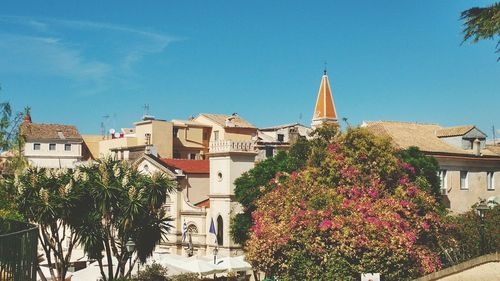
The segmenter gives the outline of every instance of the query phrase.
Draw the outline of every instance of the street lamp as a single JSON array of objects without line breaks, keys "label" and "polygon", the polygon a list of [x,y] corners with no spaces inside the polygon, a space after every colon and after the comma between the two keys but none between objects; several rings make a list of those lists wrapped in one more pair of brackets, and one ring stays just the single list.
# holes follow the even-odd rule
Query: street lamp
[{"label": "street lamp", "polygon": [[489,208],[485,201],[486,200],[480,200],[479,204],[476,206],[476,210],[478,215],[480,219],[480,240],[481,238],[480,245],[480,251],[481,255],[485,255],[485,228],[484,219],[486,211],[490,209]]},{"label": "street lamp", "polygon": [[131,266],[132,254],[135,250],[136,245],[132,239],[130,237],[125,246],[126,246],[127,251],[129,254],[129,278],[131,274]]},{"label": "street lamp", "polygon": [[216,264],[216,259],[218,252],[218,247],[216,246],[213,251],[214,257],[214,264]]}]

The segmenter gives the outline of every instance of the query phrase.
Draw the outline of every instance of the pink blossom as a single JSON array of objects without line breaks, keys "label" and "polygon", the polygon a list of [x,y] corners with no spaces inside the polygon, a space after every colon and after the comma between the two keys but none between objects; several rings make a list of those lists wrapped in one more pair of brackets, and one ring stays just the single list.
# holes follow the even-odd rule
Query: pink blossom
[{"label": "pink blossom", "polygon": [[404,177],[400,179],[399,182],[400,185],[405,185],[409,183],[409,179],[406,177]]},{"label": "pink blossom", "polygon": [[332,227],[332,221],[330,219],[326,219],[324,220],[320,223],[319,228],[321,231],[325,231]]},{"label": "pink blossom", "polygon": [[414,186],[410,186],[409,188],[408,186],[407,193],[410,196],[414,196],[416,194],[417,188]]},{"label": "pink blossom", "polygon": [[427,231],[429,230],[430,226],[427,222],[423,222],[421,225],[424,230]]}]

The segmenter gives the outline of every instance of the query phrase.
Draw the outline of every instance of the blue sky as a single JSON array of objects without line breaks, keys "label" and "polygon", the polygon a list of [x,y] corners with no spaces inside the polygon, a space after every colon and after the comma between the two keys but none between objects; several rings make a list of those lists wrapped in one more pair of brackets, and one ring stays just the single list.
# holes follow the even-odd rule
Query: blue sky
[{"label": "blue sky", "polygon": [[309,125],[325,60],[327,65],[338,114],[354,125],[366,120],[393,120],[437,123],[447,126],[466,124],[476,124],[491,137],[491,125],[500,129],[500,63],[496,62],[495,41],[460,45],[462,39],[459,13],[473,5],[488,5],[493,1],[175,1],[22,1],[3,1],[0,13],[0,100],[9,100],[17,110],[30,105],[34,122],[75,124],[85,134],[99,134],[102,117],[108,114],[107,127],[127,127],[142,116],[144,104],[150,104],[150,113],[161,119],[184,119],[202,112],[230,114],[236,112],[259,127],[299,121]]}]

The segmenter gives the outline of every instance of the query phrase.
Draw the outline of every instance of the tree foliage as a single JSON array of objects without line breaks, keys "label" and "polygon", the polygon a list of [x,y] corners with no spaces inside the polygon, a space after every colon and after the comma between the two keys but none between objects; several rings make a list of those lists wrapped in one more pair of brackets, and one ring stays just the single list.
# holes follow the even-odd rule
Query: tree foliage
[{"label": "tree foliage", "polygon": [[242,245],[247,241],[252,223],[251,218],[251,214],[256,208],[255,203],[262,195],[270,191],[273,186],[268,183],[275,177],[278,172],[284,177],[288,174],[303,167],[308,159],[309,149],[309,142],[303,138],[299,138],[296,143],[292,145],[291,149],[287,152],[282,151],[273,157],[265,160],[259,163],[252,169],[244,174],[235,181],[235,199],[243,205],[244,213],[238,214],[233,218],[231,225],[231,235],[234,241]]},{"label": "tree foliage", "polygon": [[[130,167],[126,163],[109,159],[104,159],[72,171],[63,169],[51,170],[31,167],[14,179],[13,185],[18,191],[18,204],[21,214],[28,220],[40,226],[40,240],[49,264],[54,266],[58,274],[51,269],[52,280],[62,280],[66,275],[72,250],[75,245],[81,244],[89,258],[97,260],[104,280],[113,280],[126,274],[125,265],[131,253],[127,252],[125,244],[131,239],[136,245],[136,257],[143,263],[170,228],[170,218],[165,216],[162,207],[167,195],[174,189],[174,183],[161,174],[145,175]],[[63,244],[69,239],[68,249],[64,249]],[[111,266],[103,266],[102,257],[108,258],[104,263]],[[114,262],[111,257],[115,257],[118,263]],[[55,279],[56,274],[61,279]]]},{"label": "tree foliage", "polygon": [[484,231],[485,247],[485,253],[492,253],[500,251],[500,205],[497,204],[489,210],[485,212],[484,221],[484,229],[482,229],[481,220],[477,214],[474,205],[468,212],[461,214],[449,215],[444,218],[444,223],[448,225],[444,234],[441,238],[442,242],[442,259],[445,266],[451,266],[481,255],[481,231]]},{"label": "tree foliage", "polygon": [[404,171],[411,181],[419,185],[420,188],[428,192],[434,196],[437,202],[441,202],[441,188],[440,179],[438,175],[439,167],[437,160],[433,157],[427,156],[416,147],[411,147],[407,149],[401,150],[398,154],[398,156],[404,164]]},{"label": "tree foliage", "polygon": [[439,230],[441,226],[435,198],[413,182],[405,171],[405,167],[388,141],[375,137],[363,129],[348,129],[346,134],[335,134],[328,140],[319,162],[309,161],[306,167],[283,178],[278,176],[271,182],[272,188],[255,202],[257,208],[252,214],[253,224],[250,238],[246,244],[247,256],[254,266],[272,276],[276,276],[283,280],[357,280],[361,272],[380,272],[386,280],[407,280],[439,269],[441,265],[437,251]]},{"label": "tree foliage", "polygon": [[[481,7],[476,7],[463,11],[460,19],[464,21],[464,27],[463,31],[464,37],[464,42],[470,40],[474,43],[484,39],[491,39],[500,36],[500,1],[487,7],[479,8]],[[500,39],[496,45],[496,52],[500,54]],[[499,56],[498,60],[500,60]]]}]

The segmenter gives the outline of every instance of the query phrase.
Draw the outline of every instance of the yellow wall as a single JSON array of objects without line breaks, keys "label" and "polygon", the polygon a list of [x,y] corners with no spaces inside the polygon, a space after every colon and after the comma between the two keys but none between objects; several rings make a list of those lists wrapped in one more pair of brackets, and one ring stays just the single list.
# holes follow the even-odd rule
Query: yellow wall
[{"label": "yellow wall", "polygon": [[253,135],[255,135],[257,131],[257,129],[251,128],[226,128],[225,132],[224,137],[225,140],[244,141],[251,140]]},{"label": "yellow wall", "polygon": [[125,138],[121,138],[102,140],[99,143],[99,154],[96,156],[100,158],[105,157],[107,157],[111,155],[111,151],[110,150],[114,148],[121,148],[133,146],[138,145],[138,141],[137,138],[131,137],[127,137]]}]

